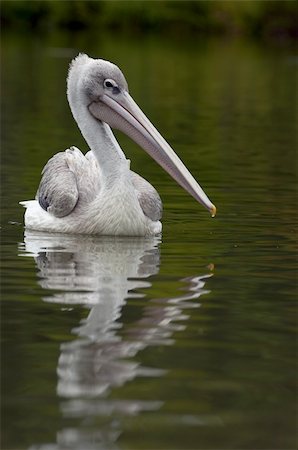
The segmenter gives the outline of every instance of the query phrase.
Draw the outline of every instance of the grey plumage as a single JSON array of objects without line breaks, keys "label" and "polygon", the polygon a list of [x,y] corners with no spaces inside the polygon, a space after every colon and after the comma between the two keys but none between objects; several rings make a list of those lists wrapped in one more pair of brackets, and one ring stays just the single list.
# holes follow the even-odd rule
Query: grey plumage
[{"label": "grey plumage", "polygon": [[132,181],[134,186],[137,191],[137,197],[144,214],[148,217],[153,221],[159,221],[162,217],[162,202],[158,193],[154,187],[150,183],[135,172],[131,171]]},{"label": "grey plumage", "polygon": [[42,178],[35,198],[38,200],[41,207],[48,212],[56,217],[63,217],[69,215],[76,205],[79,197],[79,195],[76,178],[73,172],[69,170],[65,155],[65,152],[59,152],[50,159],[45,166],[42,172]]}]

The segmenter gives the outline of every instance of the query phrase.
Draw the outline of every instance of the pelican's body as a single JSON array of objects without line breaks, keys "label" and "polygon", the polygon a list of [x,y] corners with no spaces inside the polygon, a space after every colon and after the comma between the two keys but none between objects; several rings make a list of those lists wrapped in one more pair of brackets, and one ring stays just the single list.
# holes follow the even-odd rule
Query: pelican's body
[{"label": "pelican's body", "polygon": [[[130,170],[130,162],[126,160],[116,179],[104,182],[98,162],[92,152],[83,155],[78,148],[73,147],[56,155],[54,159],[59,156],[64,159],[75,177],[79,193],[78,199],[73,210],[65,216],[59,218],[43,209],[37,200],[26,202],[27,209],[25,218],[27,227],[36,230],[44,230],[54,232],[91,234],[139,236],[157,234],[161,232],[161,223],[158,219],[161,215],[161,202],[155,189],[146,181]],[[141,191],[143,186],[147,192],[149,204],[151,198],[156,210],[156,218],[152,212],[151,218],[145,214],[141,206],[142,202]],[[49,170],[53,171],[49,175],[53,177],[58,176],[65,183],[68,179],[61,173],[57,172],[57,164],[51,159]],[[66,195],[66,199],[60,198],[66,210],[71,200]],[[146,206],[143,202],[143,207],[146,212]]]},{"label": "pelican's body", "polygon": [[20,202],[26,207],[25,220],[26,227],[35,230],[68,233],[145,236],[159,234],[161,230],[162,203],[156,190],[144,179],[130,170],[130,165],[114,136],[109,125],[125,132],[138,143],[158,162],[192,195],[214,214],[216,209],[174,152],[137,106],[129,95],[126,80],[118,67],[106,61],[93,59],[85,55],[79,55],[71,64],[67,84],[68,100],[74,117],[91,150],[85,156],[77,148],[73,147],[57,154],[48,161],[42,173],[42,178],[35,200]]}]

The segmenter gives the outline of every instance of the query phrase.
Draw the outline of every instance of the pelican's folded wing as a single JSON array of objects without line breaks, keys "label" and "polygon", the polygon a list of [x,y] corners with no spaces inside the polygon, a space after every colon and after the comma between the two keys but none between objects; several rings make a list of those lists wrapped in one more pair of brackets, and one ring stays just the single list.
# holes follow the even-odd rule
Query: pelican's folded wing
[{"label": "pelican's folded wing", "polygon": [[143,212],[147,217],[153,221],[159,221],[162,217],[162,202],[158,193],[154,187],[150,183],[135,172],[131,171],[132,181],[137,193],[138,200]]},{"label": "pelican's folded wing", "polygon": [[56,217],[64,217],[70,214],[75,208],[80,203],[84,204],[93,201],[100,189],[100,170],[95,157],[89,151],[85,156],[77,147],[72,147],[66,151],[55,154],[46,164],[42,172],[42,178],[36,195],[36,199],[42,208]]},{"label": "pelican's folded wing", "polygon": [[63,217],[68,215],[75,207],[79,198],[79,194],[75,175],[69,168],[67,161],[65,152],[59,152],[50,159],[45,166],[42,172],[42,177],[36,196],[36,198],[43,209],[56,217]]}]

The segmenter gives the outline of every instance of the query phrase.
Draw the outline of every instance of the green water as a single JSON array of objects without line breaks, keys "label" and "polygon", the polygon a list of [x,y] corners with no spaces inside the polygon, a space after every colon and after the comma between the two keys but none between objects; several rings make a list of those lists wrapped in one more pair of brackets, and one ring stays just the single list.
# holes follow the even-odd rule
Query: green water
[{"label": "green water", "polygon": [[[295,430],[295,326],[296,322],[295,221],[296,208],[295,173],[296,126],[295,83],[297,72],[297,54],[290,48],[271,48],[243,41],[149,38],[93,34],[37,36],[4,35],[2,39],[2,176],[1,237],[2,265],[2,448],[40,450],[119,450],[294,449],[297,445]],[[69,110],[65,94],[65,80],[69,61],[80,51],[112,60],[121,67],[129,83],[130,93],[192,171],[219,210],[215,219],[180,188],[141,150],[125,136],[116,134],[135,171],[148,179],[160,192],[164,205],[163,236],[155,239],[118,239],[106,237],[71,237],[24,232],[23,211],[17,202],[34,197],[43,165],[54,153],[72,145],[87,150]]]}]

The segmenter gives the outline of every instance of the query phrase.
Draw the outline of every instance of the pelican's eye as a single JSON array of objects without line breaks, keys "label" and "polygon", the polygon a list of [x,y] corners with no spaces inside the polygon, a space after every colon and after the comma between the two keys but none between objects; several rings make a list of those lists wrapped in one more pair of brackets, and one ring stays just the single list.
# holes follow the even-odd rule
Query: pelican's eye
[{"label": "pelican's eye", "polygon": [[106,79],[105,81],[104,79],[104,87],[108,88],[112,88],[117,87],[117,84],[115,83],[116,82],[110,79]]},{"label": "pelican's eye", "polygon": [[116,95],[120,93],[120,89],[117,84],[113,79],[105,79],[103,84],[106,89],[109,89],[113,95]]}]

